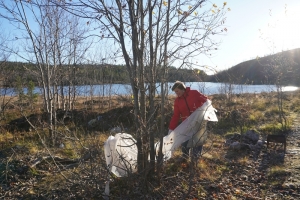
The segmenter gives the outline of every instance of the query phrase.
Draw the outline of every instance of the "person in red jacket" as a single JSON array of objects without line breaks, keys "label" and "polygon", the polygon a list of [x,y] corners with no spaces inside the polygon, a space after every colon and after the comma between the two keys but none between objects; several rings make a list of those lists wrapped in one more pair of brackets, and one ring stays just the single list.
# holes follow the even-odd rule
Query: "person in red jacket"
[{"label": "person in red jacket", "polygon": [[[207,97],[196,90],[191,90],[190,87],[186,87],[184,83],[180,81],[176,81],[172,87],[172,91],[174,91],[177,96],[174,102],[174,108],[173,115],[170,122],[169,127],[169,133],[173,130],[183,121],[189,116],[198,108],[202,106],[207,100]],[[188,156],[189,154],[189,148],[187,147],[188,141],[187,141],[182,144],[182,150],[183,156]],[[200,146],[193,147],[193,152],[192,152],[197,158],[201,153],[202,149],[202,145]]]}]

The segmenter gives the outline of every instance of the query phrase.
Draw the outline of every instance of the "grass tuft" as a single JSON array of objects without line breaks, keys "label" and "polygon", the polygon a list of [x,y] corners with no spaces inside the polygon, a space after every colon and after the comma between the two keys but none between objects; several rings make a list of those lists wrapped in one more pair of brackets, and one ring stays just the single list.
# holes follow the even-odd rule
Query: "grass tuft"
[{"label": "grass tuft", "polygon": [[285,179],[291,174],[287,172],[285,167],[280,165],[281,166],[275,166],[271,167],[267,175],[269,184],[274,186],[278,185],[282,185],[283,184]]}]

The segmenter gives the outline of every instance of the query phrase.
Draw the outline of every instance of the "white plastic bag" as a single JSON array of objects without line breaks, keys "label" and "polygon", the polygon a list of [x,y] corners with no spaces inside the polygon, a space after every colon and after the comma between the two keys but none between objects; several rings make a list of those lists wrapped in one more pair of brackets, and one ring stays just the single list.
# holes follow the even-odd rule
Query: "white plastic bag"
[{"label": "white plastic bag", "polygon": [[[126,176],[130,173],[133,173],[137,171],[137,150],[136,141],[130,134],[124,133],[118,133],[114,136],[109,136],[107,140],[105,141],[104,146],[104,151],[106,163],[109,170],[111,172],[117,176],[118,177],[122,177]],[[109,188],[110,179],[108,178],[105,185],[105,189],[103,198],[108,199],[110,189]]]},{"label": "white plastic bag", "polygon": [[200,126],[200,130],[192,136],[192,137],[188,142],[187,147],[190,148],[196,147],[204,144],[208,136],[207,125],[207,121],[202,121],[202,124]]},{"label": "white plastic bag", "polygon": [[[211,104],[211,100],[207,100],[202,106],[197,109],[185,120],[175,129],[169,134],[163,138],[163,143],[162,152],[164,155],[164,160],[170,159],[173,152],[183,143],[191,139],[193,140],[188,142],[188,147],[198,146],[204,143],[207,137],[206,125],[207,121],[218,121],[216,114],[215,115],[216,110]],[[159,146],[159,143],[156,145]],[[158,150],[155,151],[158,153]]]},{"label": "white plastic bag", "polygon": [[136,141],[130,134],[124,133],[118,133],[114,136],[110,136],[104,144],[104,152],[107,166],[111,172],[115,174],[116,176],[121,177],[125,176],[129,173],[131,173],[136,172],[137,168],[137,150]]}]

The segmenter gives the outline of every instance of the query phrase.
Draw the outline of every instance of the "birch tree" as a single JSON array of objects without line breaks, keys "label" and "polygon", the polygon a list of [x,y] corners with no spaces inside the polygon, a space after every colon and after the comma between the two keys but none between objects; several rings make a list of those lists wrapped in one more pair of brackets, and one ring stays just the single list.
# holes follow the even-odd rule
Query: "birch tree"
[{"label": "birch tree", "polygon": [[39,86],[41,87],[44,104],[44,110],[47,114],[48,127],[51,144],[54,145],[56,141],[56,128],[54,122],[56,122],[56,111],[58,98],[58,91],[57,87],[60,82],[58,79],[59,68],[66,64],[72,63],[72,67],[81,58],[82,58],[87,48],[81,49],[79,44],[83,37],[82,32],[78,32],[78,28],[76,23],[66,15],[66,12],[57,5],[52,4],[48,0],[36,1],[27,1],[23,0],[15,1],[8,1],[0,0],[0,8],[6,12],[1,12],[0,17],[10,22],[15,28],[16,32],[11,35],[17,39],[15,45],[19,47],[19,49],[10,49],[6,50],[9,51],[28,63],[31,63],[35,68],[35,70],[27,70],[36,76],[39,82]]},{"label": "birch tree", "polygon": [[[75,15],[89,20],[89,23],[93,23],[97,29],[97,34],[102,41],[110,40],[111,44],[110,48],[113,52],[113,54],[120,62],[125,63],[130,78],[130,82],[134,101],[134,108],[135,124],[138,153],[138,171],[148,173],[148,169],[153,170],[155,161],[154,138],[151,128],[154,122],[154,114],[155,110],[154,99],[156,94],[156,83],[160,82],[162,117],[164,110],[165,96],[167,88],[166,79],[168,75],[168,69],[171,65],[179,68],[188,67],[196,67],[203,64],[196,61],[199,56],[209,55],[218,48],[219,42],[213,37],[224,33],[228,30],[224,27],[225,19],[225,15],[227,11],[226,2],[221,5],[217,5],[205,0],[196,0],[192,1],[188,0],[163,1],[143,0],[112,0],[108,1],[104,0],[95,1],[87,0],[77,0],[75,1],[65,1],[64,8]],[[160,123],[161,141],[166,130],[163,130],[164,123],[164,116]],[[148,156],[150,148],[150,165],[148,165]]]},{"label": "birch tree", "polygon": [[[5,112],[8,105],[11,102],[12,98],[11,96],[12,92],[11,90],[10,92],[10,82],[8,78],[11,74],[10,74],[4,69],[8,67],[7,64],[8,58],[9,60],[10,54],[6,52],[5,51],[5,50],[8,46],[7,41],[7,37],[5,33],[3,32],[1,33],[0,34],[0,121],[2,121],[5,117]],[[0,26],[4,31],[2,24],[0,24]],[[0,125],[1,127],[1,123]]]}]

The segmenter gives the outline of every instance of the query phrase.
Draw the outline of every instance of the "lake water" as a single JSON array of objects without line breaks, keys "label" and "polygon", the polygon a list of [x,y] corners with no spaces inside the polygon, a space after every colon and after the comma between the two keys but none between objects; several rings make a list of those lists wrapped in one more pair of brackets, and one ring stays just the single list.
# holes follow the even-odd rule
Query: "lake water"
[{"label": "lake water", "polygon": [[[237,94],[246,93],[252,93],[271,92],[276,91],[276,85],[241,85],[220,83],[202,82],[185,82],[186,86],[199,91],[206,95],[219,94],[233,93]],[[91,85],[76,86],[75,89],[77,95],[82,96],[88,96],[95,95],[93,96],[124,95],[128,95],[132,94],[130,84],[105,84],[103,85],[95,85],[89,86]],[[9,88],[7,89],[1,89],[1,95],[7,95],[11,96],[16,94],[13,88]],[[294,91],[300,88],[293,86],[284,86],[282,91]],[[175,94],[170,90],[174,83],[168,83],[168,90],[169,94]],[[41,92],[40,88],[36,87],[33,92],[40,94]],[[160,94],[160,84],[156,84],[157,88],[156,89],[157,94]],[[68,86],[64,86],[64,90],[67,95]],[[27,93],[26,88],[25,88],[23,93]]]}]

